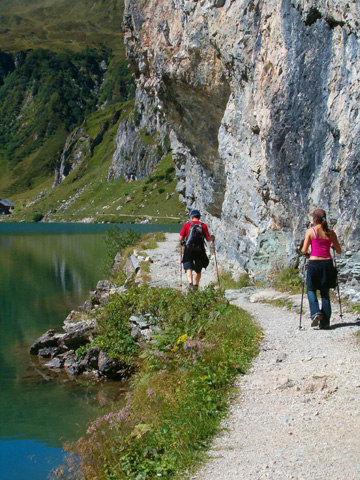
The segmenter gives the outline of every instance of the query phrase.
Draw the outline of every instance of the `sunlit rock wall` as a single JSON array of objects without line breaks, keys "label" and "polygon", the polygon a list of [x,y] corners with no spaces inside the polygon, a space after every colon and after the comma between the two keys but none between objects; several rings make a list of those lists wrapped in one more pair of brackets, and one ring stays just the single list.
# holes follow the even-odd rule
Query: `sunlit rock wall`
[{"label": "sunlit rock wall", "polygon": [[219,258],[240,271],[249,270],[256,276],[263,277],[272,269],[296,262],[295,248],[302,238],[309,221],[309,213],[315,206],[327,210],[330,223],[338,233],[349,262],[358,247],[360,228],[359,212],[360,128],[359,106],[360,88],[359,30],[360,20],[360,3],[355,1],[317,0],[269,0],[263,1],[235,0],[201,0],[196,2],[184,0],[127,0],[124,21],[128,58],[135,74],[138,90],[151,99],[156,108],[161,111],[171,131],[170,137],[179,183],[179,192],[189,208],[196,207],[203,211],[204,218],[216,234]]}]

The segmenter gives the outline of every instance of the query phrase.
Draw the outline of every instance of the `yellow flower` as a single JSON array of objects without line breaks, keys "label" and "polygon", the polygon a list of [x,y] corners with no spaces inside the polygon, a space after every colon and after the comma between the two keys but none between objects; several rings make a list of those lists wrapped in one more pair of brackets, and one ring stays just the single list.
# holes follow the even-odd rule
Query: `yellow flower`
[{"label": "yellow flower", "polygon": [[188,336],[189,335],[185,334],[181,336],[180,336],[177,341],[177,344],[184,343],[186,343]]}]

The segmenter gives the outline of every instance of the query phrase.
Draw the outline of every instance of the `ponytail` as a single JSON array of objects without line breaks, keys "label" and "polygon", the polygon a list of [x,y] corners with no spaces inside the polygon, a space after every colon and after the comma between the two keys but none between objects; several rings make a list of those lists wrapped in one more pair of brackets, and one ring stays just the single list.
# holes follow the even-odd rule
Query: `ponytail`
[{"label": "ponytail", "polygon": [[332,231],[330,230],[326,220],[326,212],[322,209],[318,208],[313,212],[311,214],[316,224],[320,224],[327,238],[331,238]]},{"label": "ponytail", "polygon": [[328,226],[326,219],[326,217],[322,217],[322,221],[321,222],[322,228],[325,234],[329,239],[331,235],[331,231]]}]

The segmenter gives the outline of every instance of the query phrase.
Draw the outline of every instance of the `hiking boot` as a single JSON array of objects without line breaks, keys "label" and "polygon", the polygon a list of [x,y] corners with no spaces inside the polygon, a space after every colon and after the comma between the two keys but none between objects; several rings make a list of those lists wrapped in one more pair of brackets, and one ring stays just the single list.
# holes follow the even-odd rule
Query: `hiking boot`
[{"label": "hiking boot", "polygon": [[195,291],[194,290],[194,286],[191,282],[190,284],[189,282],[188,287],[189,292]]},{"label": "hiking boot", "polygon": [[312,317],[311,326],[311,327],[315,327],[318,326],[319,322],[321,322],[323,317],[321,313],[318,313],[313,316],[315,317]]}]

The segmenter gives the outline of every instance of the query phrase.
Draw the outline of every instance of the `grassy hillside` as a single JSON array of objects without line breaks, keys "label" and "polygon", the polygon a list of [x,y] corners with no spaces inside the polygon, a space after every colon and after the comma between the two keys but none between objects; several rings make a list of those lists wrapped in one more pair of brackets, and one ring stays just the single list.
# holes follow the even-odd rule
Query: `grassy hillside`
[{"label": "grassy hillside", "polygon": [[[127,183],[121,178],[108,182],[107,177],[114,149],[114,142],[119,122],[133,113],[133,101],[116,102],[87,116],[84,126],[83,136],[89,138],[88,147],[84,147],[82,163],[70,173],[64,182],[52,189],[53,179],[45,180],[32,190],[13,195],[12,200],[16,206],[14,213],[6,220],[19,221],[33,221],[41,216],[43,221],[81,221],[127,223],[137,221],[148,221],[162,223],[172,223],[185,220],[185,206],[180,203],[176,191],[175,170],[172,164],[171,152],[161,161],[148,178]],[[90,148],[91,140],[95,138],[99,130],[99,126],[106,123],[110,125],[106,131],[101,142],[92,149]]]},{"label": "grassy hillside", "polygon": [[95,50],[88,48],[81,52],[69,52],[57,53],[46,50],[37,50],[26,55],[21,65],[5,78],[4,84],[0,88],[0,166],[2,173],[0,181],[0,196],[10,197],[20,192],[33,189],[48,179],[53,180],[55,165],[59,158],[67,137],[74,128],[82,123],[87,116],[101,105],[117,101],[125,101],[133,95],[134,89],[130,74],[127,70],[124,58],[116,56],[108,49]]},{"label": "grassy hillside", "polygon": [[20,50],[34,50],[40,48],[45,48],[55,51],[62,51],[66,48],[76,51],[81,51],[87,46],[96,48],[100,45],[106,45],[116,51],[122,48],[122,33],[121,28],[123,9],[123,0],[0,0],[0,43],[2,51],[9,52],[16,52]]},{"label": "grassy hillside", "polygon": [[[184,206],[179,203],[175,188],[174,172],[170,152],[149,178],[127,184],[123,179],[107,182],[108,171],[115,148],[115,139],[119,121],[132,114],[135,89],[127,63],[121,27],[123,15],[123,0],[10,0],[0,0],[0,42],[3,62],[0,69],[0,187],[0,198],[8,198],[17,206],[10,218],[0,218],[3,221],[33,221],[41,218],[45,221],[94,221],[117,222],[141,221],[151,218],[155,221],[178,221],[184,217]],[[53,188],[55,171],[69,135],[80,128],[84,139],[79,164],[61,184]]]}]

